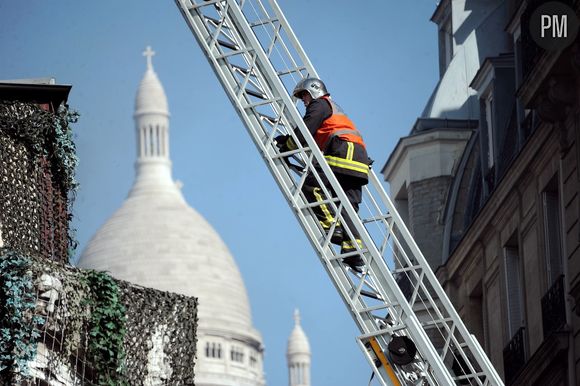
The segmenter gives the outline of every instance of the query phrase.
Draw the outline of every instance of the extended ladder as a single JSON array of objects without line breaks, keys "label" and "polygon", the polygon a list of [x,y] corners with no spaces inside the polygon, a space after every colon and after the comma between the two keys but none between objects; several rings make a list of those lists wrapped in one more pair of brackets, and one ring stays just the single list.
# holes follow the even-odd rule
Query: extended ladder
[{"label": "extended ladder", "polygon": [[[469,333],[441,287],[372,169],[359,213],[352,207],[306,127],[289,93],[300,79],[317,74],[275,0],[175,0],[179,8],[276,181],[308,237],[361,332],[357,340],[375,373],[383,385],[503,385],[502,381],[475,338]],[[366,263],[362,273],[355,272],[342,263],[342,259],[352,254],[341,254],[339,248],[329,243],[334,224],[329,232],[323,231],[311,208],[323,204],[331,208],[348,235],[353,235],[343,217],[351,217],[364,245],[356,249]],[[307,174],[315,176],[327,198],[324,202],[309,203],[301,191]],[[273,138],[288,133],[299,143],[294,132],[295,127],[299,128],[306,141],[305,146],[300,145],[296,150],[280,153]],[[399,352],[389,343],[405,341],[409,337],[417,349],[414,357],[412,347],[403,345]],[[326,177],[336,193],[335,199],[320,181]],[[323,176],[313,167],[320,164]],[[406,355],[412,356],[411,360],[399,360]]]}]

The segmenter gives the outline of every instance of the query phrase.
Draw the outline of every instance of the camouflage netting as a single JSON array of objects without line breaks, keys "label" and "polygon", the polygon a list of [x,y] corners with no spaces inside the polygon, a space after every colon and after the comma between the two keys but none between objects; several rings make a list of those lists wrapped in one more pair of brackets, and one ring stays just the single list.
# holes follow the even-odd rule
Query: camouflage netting
[{"label": "camouflage netting", "polygon": [[194,385],[193,370],[196,344],[197,302],[195,298],[139,287],[126,282],[115,280],[105,273],[79,269],[41,258],[31,258],[7,248],[0,248],[0,384],[47,385]]},{"label": "camouflage netting", "polygon": [[74,177],[77,160],[70,125],[78,116],[61,106],[56,114],[45,110],[36,104],[0,101],[0,385],[115,385],[194,385],[193,369],[196,345],[197,299],[140,287],[116,280],[104,273],[77,269],[67,264],[76,244],[70,233],[71,206],[77,184]]},{"label": "camouflage netting", "polygon": [[69,248],[74,246],[75,242],[69,234],[69,221],[71,217],[71,205],[76,185],[74,173],[77,162],[70,124],[76,120],[77,115],[69,111],[63,104],[56,114],[44,110],[35,104],[16,102],[0,101],[0,245],[9,246],[25,254],[65,262],[69,260]]}]

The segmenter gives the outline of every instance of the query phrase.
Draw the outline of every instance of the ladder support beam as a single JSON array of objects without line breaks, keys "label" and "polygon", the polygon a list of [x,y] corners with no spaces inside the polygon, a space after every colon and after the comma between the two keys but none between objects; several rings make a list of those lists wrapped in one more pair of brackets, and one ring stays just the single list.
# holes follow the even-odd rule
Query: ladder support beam
[{"label": "ladder support beam", "polygon": [[[296,82],[305,77],[319,77],[275,0],[174,0],[266,164],[361,333],[357,340],[382,384],[388,386],[418,384],[438,386],[459,384],[503,386],[502,381],[476,339],[470,334],[440,285],[373,170],[369,174],[369,183],[364,189],[360,215],[354,209],[303,121],[290,93]],[[409,337],[417,347],[417,354],[412,363],[406,366],[390,364],[387,352],[391,338],[402,335]],[[351,238],[355,231],[361,236],[362,247],[355,243],[355,252],[341,253],[340,246],[331,245],[331,233],[339,221],[346,236]],[[307,175],[317,181],[325,197],[319,203],[308,202],[302,191]],[[324,230],[311,209],[325,205],[335,218],[330,230]],[[280,134],[290,134],[299,149],[281,153],[273,139]],[[464,373],[455,375],[445,363],[448,355],[455,355],[466,364]],[[361,273],[349,269],[342,260],[352,256],[359,256],[365,265]],[[299,131],[305,143],[299,143],[294,127]],[[290,158],[301,165],[287,164],[283,158]],[[385,312],[383,317],[375,314]]]}]

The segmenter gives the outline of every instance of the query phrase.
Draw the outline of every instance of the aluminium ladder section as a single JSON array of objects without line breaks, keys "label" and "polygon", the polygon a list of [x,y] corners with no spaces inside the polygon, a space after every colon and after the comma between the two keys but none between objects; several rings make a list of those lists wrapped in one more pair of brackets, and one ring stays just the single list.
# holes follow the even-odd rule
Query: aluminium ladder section
[{"label": "aluminium ladder section", "polygon": [[[371,169],[369,184],[365,188],[359,217],[345,195],[310,134],[288,93],[299,79],[317,75],[275,1],[247,0],[175,0],[179,8],[258,149],[326,269],[362,334],[356,339],[383,385],[419,384],[438,385],[466,384],[475,385],[504,385],[476,340],[467,330],[445,294],[384,190],[380,181]],[[329,242],[335,223],[327,233],[323,230],[310,210],[321,203],[309,203],[301,192],[307,172],[315,176],[326,197],[333,197],[321,181],[326,177],[336,193],[336,199],[326,199],[323,203],[330,207],[349,235],[353,234],[344,221],[344,216],[350,217],[363,242],[363,248],[356,247],[365,262],[363,274],[356,273],[345,267],[340,261],[349,254],[342,254]],[[389,364],[391,357],[372,350],[368,346],[378,347],[385,353],[392,336],[408,336],[418,346],[414,362],[401,366]],[[293,130],[297,126],[305,138],[306,144],[293,151],[280,153],[273,139],[279,134],[290,134],[298,142]],[[297,160],[300,167],[291,167],[283,160],[287,157]],[[376,359],[382,359],[382,366],[376,366]],[[321,174],[313,167],[319,165]]]}]

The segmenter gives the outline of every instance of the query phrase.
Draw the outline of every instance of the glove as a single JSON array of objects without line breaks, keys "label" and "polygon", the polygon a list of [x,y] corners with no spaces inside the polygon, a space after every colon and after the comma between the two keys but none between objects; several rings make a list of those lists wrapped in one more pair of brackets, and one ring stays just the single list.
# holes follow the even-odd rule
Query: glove
[{"label": "glove", "polygon": [[287,146],[287,142],[290,137],[289,135],[280,135],[274,138],[276,145],[280,151],[280,152],[284,152],[289,150]]},{"label": "glove", "polygon": [[281,135],[276,137],[275,138],[276,144],[280,151],[283,152],[297,149],[297,147],[294,141],[290,135]]}]

